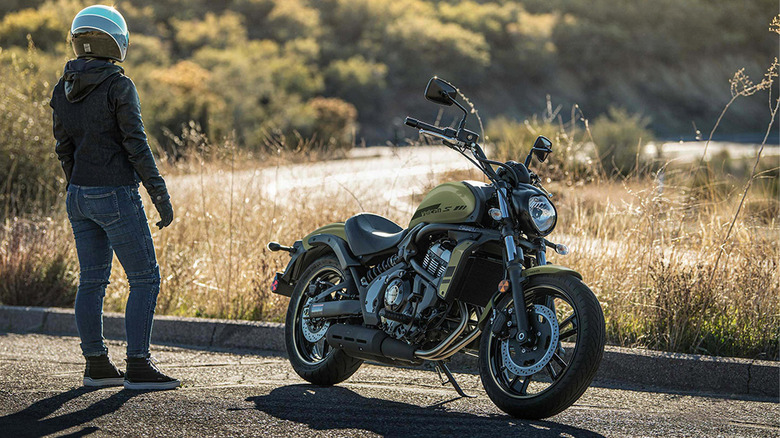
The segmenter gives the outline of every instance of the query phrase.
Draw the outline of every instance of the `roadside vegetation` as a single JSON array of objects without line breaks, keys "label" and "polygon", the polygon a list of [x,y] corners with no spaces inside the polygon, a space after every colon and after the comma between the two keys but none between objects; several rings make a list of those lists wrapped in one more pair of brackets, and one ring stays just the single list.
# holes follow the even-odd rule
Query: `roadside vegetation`
[{"label": "roadside vegetation", "polygon": [[[604,304],[609,343],[671,351],[779,360],[780,356],[780,223],[780,165],[776,157],[733,158],[725,154],[691,162],[669,161],[659,149],[653,157],[638,151],[668,135],[697,136],[705,146],[711,134],[765,131],[777,118],[777,63],[766,69],[777,43],[778,18],[766,33],[766,22],[777,6],[766,0],[735,5],[699,0],[683,2],[638,2],[635,11],[612,7],[610,1],[572,2],[385,2],[238,0],[226,3],[161,1],[120,4],[131,28],[131,56],[124,68],[139,86],[148,128],[176,208],[175,224],[162,231],[152,230],[163,275],[158,314],[282,321],[287,300],[269,293],[270,278],[287,264],[287,256],[264,249],[269,239],[290,243],[317,227],[363,210],[378,211],[403,224],[409,214],[371,202],[356,203],[362,194],[345,192],[343,199],[322,199],[314,189],[294,193],[294,202],[267,195],[259,170],[341,156],[357,143],[405,143],[408,132],[391,119],[411,114],[448,124],[455,116],[421,100],[421,89],[433,72],[461,86],[479,109],[493,156],[521,161],[537,134],[551,137],[556,149],[547,163],[533,166],[547,179],[561,219],[553,236],[575,250],[567,257],[551,255],[551,260],[579,270]],[[0,304],[70,306],[74,300],[78,268],[63,201],[64,180],[53,150],[48,97],[70,50],[63,37],[70,17],[85,4],[79,1],[37,0],[0,5],[0,219]],[[107,311],[123,311],[129,290],[121,268],[116,262],[104,304]],[[460,172],[431,176],[430,184],[480,175]],[[468,69],[450,59],[468,60]]]}]

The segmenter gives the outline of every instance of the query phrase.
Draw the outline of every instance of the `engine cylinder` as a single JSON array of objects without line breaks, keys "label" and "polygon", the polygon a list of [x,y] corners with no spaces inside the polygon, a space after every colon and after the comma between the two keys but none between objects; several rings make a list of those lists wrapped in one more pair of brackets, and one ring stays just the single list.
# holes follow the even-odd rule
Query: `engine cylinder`
[{"label": "engine cylinder", "polygon": [[425,256],[422,264],[423,268],[436,278],[441,277],[446,271],[451,255],[451,251],[443,246],[441,243],[435,243],[430,247]]}]

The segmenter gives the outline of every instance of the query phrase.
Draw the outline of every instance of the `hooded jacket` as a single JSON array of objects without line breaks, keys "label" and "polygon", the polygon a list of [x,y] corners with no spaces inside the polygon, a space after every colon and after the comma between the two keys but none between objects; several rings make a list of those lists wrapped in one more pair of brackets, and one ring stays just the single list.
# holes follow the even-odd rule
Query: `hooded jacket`
[{"label": "hooded jacket", "polygon": [[140,103],[135,86],[120,67],[108,61],[89,59],[77,59],[67,62],[62,76],[54,89],[50,104],[53,109],[53,130],[56,141],[55,149],[69,184],[85,186],[110,186],[135,185],[141,181],[155,204],[169,199],[164,180],[160,175],[148,144],[141,116]]}]

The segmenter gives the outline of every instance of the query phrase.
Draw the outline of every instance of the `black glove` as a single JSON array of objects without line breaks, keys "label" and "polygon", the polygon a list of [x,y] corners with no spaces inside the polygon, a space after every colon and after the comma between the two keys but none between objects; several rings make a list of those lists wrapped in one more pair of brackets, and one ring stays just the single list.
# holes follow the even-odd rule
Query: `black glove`
[{"label": "black glove", "polygon": [[159,214],[161,219],[156,225],[160,229],[170,225],[174,217],[174,213],[172,205],[170,200],[166,200],[154,204]]}]

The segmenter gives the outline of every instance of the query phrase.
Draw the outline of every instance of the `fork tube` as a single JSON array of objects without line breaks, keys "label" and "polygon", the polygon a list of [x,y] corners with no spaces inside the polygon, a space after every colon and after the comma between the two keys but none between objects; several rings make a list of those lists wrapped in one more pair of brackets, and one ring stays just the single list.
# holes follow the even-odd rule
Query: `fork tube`
[{"label": "fork tube", "polygon": [[528,340],[528,331],[529,325],[522,285],[522,272],[523,268],[522,263],[524,257],[522,249],[517,247],[514,241],[514,232],[508,206],[507,197],[507,191],[505,187],[498,188],[498,196],[499,206],[502,216],[502,225],[501,232],[504,240],[507,262],[507,272],[509,276],[511,287],[513,300],[515,304],[515,321],[517,329],[517,340],[522,344]]}]

